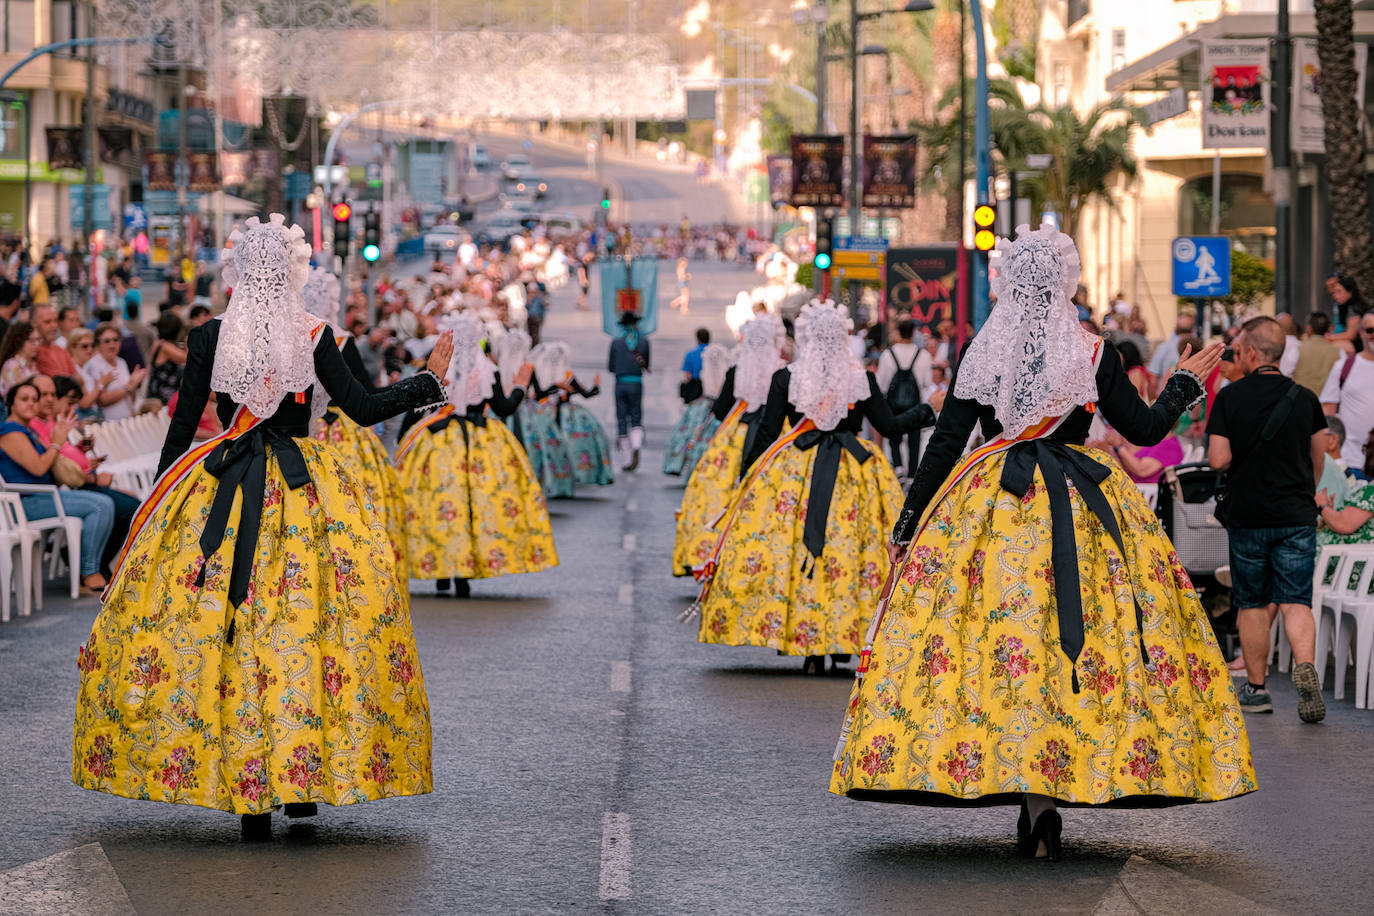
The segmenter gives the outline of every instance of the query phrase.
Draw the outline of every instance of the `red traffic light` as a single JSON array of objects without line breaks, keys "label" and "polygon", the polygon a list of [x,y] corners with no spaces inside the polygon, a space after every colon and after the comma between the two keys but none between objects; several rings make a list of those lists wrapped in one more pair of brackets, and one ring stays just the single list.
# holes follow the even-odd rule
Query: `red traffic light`
[{"label": "red traffic light", "polygon": [[350,205],[344,201],[333,205],[332,210],[333,218],[337,221],[346,221],[350,219],[352,211]]}]

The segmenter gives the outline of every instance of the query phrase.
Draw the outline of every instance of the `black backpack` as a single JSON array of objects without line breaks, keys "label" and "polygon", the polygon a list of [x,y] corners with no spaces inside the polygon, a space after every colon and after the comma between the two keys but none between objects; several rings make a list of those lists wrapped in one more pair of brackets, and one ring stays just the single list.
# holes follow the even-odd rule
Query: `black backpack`
[{"label": "black backpack", "polygon": [[915,361],[919,358],[920,353],[919,348],[908,366],[902,367],[893,350],[889,348],[889,352],[897,369],[889,384],[886,393],[886,400],[894,413],[901,413],[921,403],[920,389],[913,371]]}]

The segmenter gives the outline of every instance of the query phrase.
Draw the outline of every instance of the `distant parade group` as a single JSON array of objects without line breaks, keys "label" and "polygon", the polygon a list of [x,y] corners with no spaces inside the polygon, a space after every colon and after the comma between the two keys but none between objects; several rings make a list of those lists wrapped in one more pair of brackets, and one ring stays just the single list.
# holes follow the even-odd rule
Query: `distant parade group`
[{"label": "distant parade group", "polygon": [[[1072,297],[1079,279],[1078,255],[1068,237],[1045,227],[1004,243],[993,314],[962,355],[945,401],[896,410],[851,348],[848,310],[814,300],[790,323],[762,311],[741,327],[733,347],[702,342],[698,369],[683,383],[684,410],[665,445],[662,471],[685,482],[668,573],[693,577],[699,594],[686,615],[702,644],[765,647],[800,660],[803,673],[853,676],[828,789],[851,799],[921,805],[1018,807],[1018,850],[1027,857],[1059,857],[1063,807],[1150,807],[1230,799],[1257,789],[1242,712],[1204,610],[1158,521],[1124,471],[1084,443],[1095,412],[1133,443],[1157,442],[1201,395],[1221,345],[1185,355],[1153,405],[1139,398],[1113,345],[1081,329]],[[270,835],[272,812],[310,818],[318,808],[433,791],[429,706],[410,614],[410,580],[433,580],[440,595],[468,597],[473,580],[551,569],[559,564],[547,503],[638,469],[644,444],[643,389],[650,349],[633,312],[622,315],[606,362],[618,414],[615,442],[581,401],[601,394],[601,377],[578,379],[568,345],[509,330],[496,338],[473,312],[446,313],[424,371],[383,388],[367,373],[351,336],[339,328],[338,280],[314,268],[302,232],[277,215],[236,232],[223,255],[230,300],[224,315],[190,332],[185,372],[152,493],[139,509],[78,662],[81,674],[73,744],[73,780],[88,790],[238,813],[246,838]],[[892,440],[935,427],[906,495],[883,449],[861,435],[866,426]],[[224,433],[198,442],[194,433],[211,396]],[[371,427],[403,417],[394,457]]]}]

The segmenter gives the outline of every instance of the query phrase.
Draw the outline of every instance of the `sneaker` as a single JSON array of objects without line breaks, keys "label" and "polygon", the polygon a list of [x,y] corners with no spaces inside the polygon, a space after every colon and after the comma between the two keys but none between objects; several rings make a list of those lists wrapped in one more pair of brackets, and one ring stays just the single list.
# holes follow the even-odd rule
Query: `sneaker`
[{"label": "sneaker", "polygon": [[1273,708],[1269,692],[1264,689],[1256,689],[1247,683],[1243,685],[1238,693],[1239,705],[1244,712],[1255,713],[1273,713]]},{"label": "sneaker", "polygon": [[1316,670],[1312,663],[1295,664],[1292,670],[1292,681],[1299,694],[1298,712],[1301,720],[1306,723],[1316,723],[1323,720],[1326,712]]}]

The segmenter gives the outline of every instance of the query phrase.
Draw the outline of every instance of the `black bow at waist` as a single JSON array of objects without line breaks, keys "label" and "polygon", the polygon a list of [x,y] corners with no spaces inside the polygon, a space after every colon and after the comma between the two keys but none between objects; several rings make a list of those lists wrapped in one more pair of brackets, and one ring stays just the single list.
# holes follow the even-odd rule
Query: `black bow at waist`
[{"label": "black bow at waist", "polygon": [[741,462],[737,478],[742,481],[748,470],[742,459],[751,454],[757,434],[763,415],[763,408],[759,408],[742,414],[739,421],[745,426],[746,434],[741,453]]},{"label": "black bow at waist", "polygon": [[[1124,541],[1114,510],[1100,488],[1112,472],[1108,467],[1063,443],[1044,439],[1037,439],[1015,444],[1008,450],[1000,482],[1003,489],[1021,498],[1025,498],[1033,484],[1037,466],[1044,480],[1051,511],[1051,559],[1061,647],[1073,666],[1071,687],[1076,694],[1080,690],[1075,664],[1084,646],[1084,625],[1078,559],[1073,513],[1067,482],[1072,481],[1080,496],[1113,540],[1125,561]],[[1133,592],[1138,630],[1141,640],[1142,663],[1149,665],[1149,657],[1144,645],[1143,611]]]},{"label": "black bow at waist", "polygon": [[848,431],[811,429],[798,436],[794,441],[797,448],[804,451],[816,447],[818,451],[812,468],[811,483],[803,534],[803,543],[814,559],[819,559],[825,546],[827,522],[842,453],[847,450],[861,465],[872,456],[856,435]]},{"label": "black bow at waist", "polygon": [[487,424],[487,418],[485,412],[475,413],[459,413],[455,412],[446,417],[437,421],[428,427],[429,431],[434,434],[438,434],[455,422],[460,424],[461,431],[466,445],[468,442],[467,424],[484,429]]},{"label": "black bow at waist", "polygon": [[[305,437],[308,430],[260,425],[248,432],[215,448],[204,460],[205,470],[220,481],[200,539],[203,562],[196,583],[197,588],[204,584],[206,562],[223,543],[236,491],[242,491],[237,537],[231,562],[228,597],[231,609],[237,608],[247,597],[266,494],[267,444],[271,445],[287,485],[294,490],[311,482],[309,471],[296,439]],[[231,619],[225,643],[232,642],[233,628]]]}]

